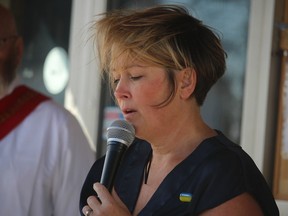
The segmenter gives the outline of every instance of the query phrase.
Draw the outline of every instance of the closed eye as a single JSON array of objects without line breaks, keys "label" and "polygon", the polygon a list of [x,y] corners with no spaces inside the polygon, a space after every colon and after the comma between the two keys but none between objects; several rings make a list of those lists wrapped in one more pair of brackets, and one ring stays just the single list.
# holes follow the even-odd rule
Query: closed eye
[{"label": "closed eye", "polygon": [[120,80],[121,79],[114,79],[113,82],[114,85],[117,85]]},{"label": "closed eye", "polygon": [[130,79],[134,81],[138,80],[142,78],[142,76],[131,76]]}]

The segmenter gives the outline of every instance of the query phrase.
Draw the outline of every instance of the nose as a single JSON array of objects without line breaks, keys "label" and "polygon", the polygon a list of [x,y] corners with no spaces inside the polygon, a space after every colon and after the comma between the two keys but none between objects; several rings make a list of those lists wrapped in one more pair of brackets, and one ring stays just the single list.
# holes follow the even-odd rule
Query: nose
[{"label": "nose", "polygon": [[124,78],[120,78],[118,82],[114,91],[114,95],[117,100],[130,98],[131,96],[131,94],[128,83],[126,82]]}]

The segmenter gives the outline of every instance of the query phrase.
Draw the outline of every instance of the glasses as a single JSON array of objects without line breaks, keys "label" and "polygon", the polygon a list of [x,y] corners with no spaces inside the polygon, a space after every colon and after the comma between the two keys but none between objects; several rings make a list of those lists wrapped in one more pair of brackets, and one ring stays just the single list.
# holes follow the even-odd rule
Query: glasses
[{"label": "glasses", "polygon": [[12,40],[18,38],[18,36],[16,35],[12,35],[14,36],[11,36],[0,38],[0,48],[1,48],[10,40]]}]

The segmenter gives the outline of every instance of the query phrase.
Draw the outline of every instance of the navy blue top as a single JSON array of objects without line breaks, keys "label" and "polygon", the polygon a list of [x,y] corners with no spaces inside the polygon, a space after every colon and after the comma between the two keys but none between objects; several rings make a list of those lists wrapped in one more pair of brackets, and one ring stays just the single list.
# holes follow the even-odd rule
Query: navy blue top
[{"label": "navy blue top", "polygon": [[[245,192],[250,193],[258,202],[266,216],[278,216],[279,212],[271,191],[266,182],[263,176],[249,156],[243,150],[240,146],[233,143],[219,132],[219,135],[205,140],[184,160],[179,164],[168,174],[147,204],[138,215],[141,216],[173,216],[196,215],[208,209],[213,208]],[[140,139],[136,139],[133,143],[127,150],[119,167],[115,181],[114,188],[121,199],[132,213],[135,207],[138,196],[143,180],[144,170],[148,160],[151,149],[150,144]],[[94,163],[84,183],[81,194],[80,201],[80,210],[87,204],[86,200],[91,195],[96,195],[93,189],[93,183],[100,181],[104,158],[104,156]],[[193,197],[190,202],[184,202],[179,199],[180,194],[189,194]]]}]

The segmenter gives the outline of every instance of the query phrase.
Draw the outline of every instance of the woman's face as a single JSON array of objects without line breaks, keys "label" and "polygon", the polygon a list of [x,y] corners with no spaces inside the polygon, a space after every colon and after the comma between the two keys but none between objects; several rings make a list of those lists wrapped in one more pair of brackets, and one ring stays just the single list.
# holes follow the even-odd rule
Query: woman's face
[{"label": "woman's face", "polygon": [[134,62],[123,68],[114,70],[112,73],[113,80],[115,85],[114,94],[120,108],[126,120],[133,124],[135,128],[137,137],[144,139],[151,138],[146,136],[152,136],[168,124],[171,125],[171,121],[179,110],[176,110],[174,104],[174,99],[167,105],[163,107],[157,106],[167,99],[171,92],[170,91],[167,73],[163,68],[152,66],[139,62]]}]

